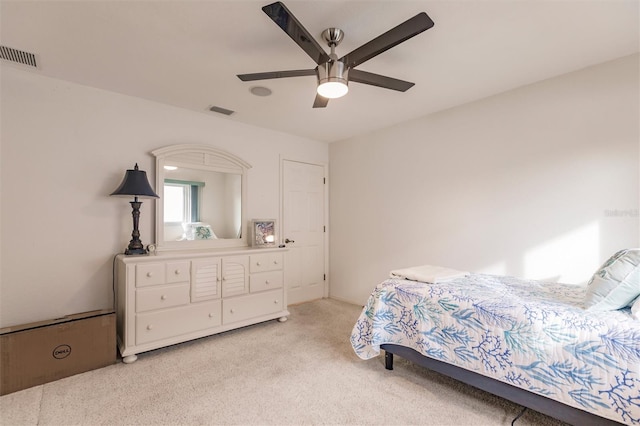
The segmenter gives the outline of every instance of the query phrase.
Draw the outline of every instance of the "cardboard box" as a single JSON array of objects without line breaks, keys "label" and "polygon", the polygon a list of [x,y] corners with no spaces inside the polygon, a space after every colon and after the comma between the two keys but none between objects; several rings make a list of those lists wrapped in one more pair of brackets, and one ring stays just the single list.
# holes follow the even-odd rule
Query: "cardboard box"
[{"label": "cardboard box", "polygon": [[113,310],[102,310],[67,316],[59,319],[0,329],[0,395],[6,394],[109,365],[115,363],[117,351],[115,327],[116,319]]}]

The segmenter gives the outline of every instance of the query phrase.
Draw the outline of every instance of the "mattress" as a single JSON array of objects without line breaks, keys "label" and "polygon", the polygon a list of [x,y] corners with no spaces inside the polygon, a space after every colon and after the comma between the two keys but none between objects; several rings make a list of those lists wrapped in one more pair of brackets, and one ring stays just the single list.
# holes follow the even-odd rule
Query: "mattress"
[{"label": "mattress", "polygon": [[629,309],[606,312],[587,312],[582,307],[586,286],[543,282],[503,276],[473,274],[444,283],[431,284],[401,279],[386,279],[374,289],[352,331],[351,343],[359,358],[369,359],[380,354],[380,344],[396,344],[414,349],[424,355],[489,377],[615,421],[631,424],[640,424],[640,321],[633,319]]}]

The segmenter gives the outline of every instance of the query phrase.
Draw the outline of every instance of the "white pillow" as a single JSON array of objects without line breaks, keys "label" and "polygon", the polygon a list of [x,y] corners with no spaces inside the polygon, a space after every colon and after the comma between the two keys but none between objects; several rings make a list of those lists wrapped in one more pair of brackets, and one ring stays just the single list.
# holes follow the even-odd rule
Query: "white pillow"
[{"label": "white pillow", "polygon": [[620,309],[631,305],[636,298],[640,295],[640,249],[626,249],[618,252],[611,256],[599,270],[595,272],[588,284],[585,302],[585,307],[591,311],[608,311]]}]

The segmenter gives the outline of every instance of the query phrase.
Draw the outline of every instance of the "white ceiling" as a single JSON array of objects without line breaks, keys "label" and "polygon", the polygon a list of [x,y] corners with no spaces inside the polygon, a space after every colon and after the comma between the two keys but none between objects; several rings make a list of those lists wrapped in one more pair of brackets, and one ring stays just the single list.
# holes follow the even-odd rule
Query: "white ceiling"
[{"label": "white ceiling", "polygon": [[[211,104],[236,111],[229,119],[323,141],[336,141],[362,134],[551,77],[638,52],[640,20],[638,0],[564,0],[334,1],[328,0],[284,1],[288,8],[322,45],[320,34],[326,27],[338,27],[345,31],[345,39],[336,51],[340,57],[423,10],[434,20],[436,26],[357,67],[362,70],[414,82],[416,86],[403,93],[352,82],[348,96],[330,102],[326,109],[312,109],[316,83],[314,76],[242,83],[235,74],[316,67],[313,62],[260,8],[271,0],[211,1],[47,1],[0,0],[0,41],[2,45],[37,54],[40,74],[222,117],[207,110]],[[248,90],[259,84],[274,91],[270,97],[255,97]]]}]

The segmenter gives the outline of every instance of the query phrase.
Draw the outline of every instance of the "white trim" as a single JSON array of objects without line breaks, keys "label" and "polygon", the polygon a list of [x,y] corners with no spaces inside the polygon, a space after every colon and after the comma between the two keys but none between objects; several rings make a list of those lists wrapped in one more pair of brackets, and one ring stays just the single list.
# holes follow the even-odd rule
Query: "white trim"
[{"label": "white trim", "polygon": [[157,149],[150,153],[156,157],[165,157],[178,153],[182,154],[187,153],[203,153],[223,158],[245,169],[250,169],[252,166],[242,159],[226,151],[206,145],[192,144],[180,144],[176,145],[172,145]]}]

